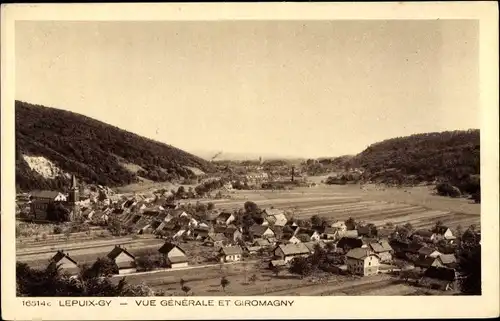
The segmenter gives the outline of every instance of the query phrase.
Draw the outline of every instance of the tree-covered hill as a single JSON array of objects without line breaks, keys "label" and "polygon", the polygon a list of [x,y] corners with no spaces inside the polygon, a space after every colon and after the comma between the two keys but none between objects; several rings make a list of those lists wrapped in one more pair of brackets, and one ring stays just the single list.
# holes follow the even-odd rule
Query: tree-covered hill
[{"label": "tree-covered hill", "polygon": [[480,133],[478,129],[463,131],[453,131],[419,134],[385,140],[371,145],[352,160],[352,166],[364,168],[365,172],[365,178],[386,183],[400,183],[408,181],[414,183],[440,181],[445,181],[457,186],[461,190],[468,193],[474,193],[468,189],[474,189],[470,184],[476,185],[477,179],[480,172]]},{"label": "tree-covered hill", "polygon": [[[172,146],[151,140],[85,116],[67,111],[16,101],[15,105],[16,123],[16,181],[17,187],[23,190],[28,190],[44,188],[61,188],[68,185],[67,179],[61,176],[54,178],[45,178],[30,168],[23,155],[44,157],[53,163],[65,173],[74,174],[80,179],[87,182],[110,186],[116,186],[136,182],[139,176],[155,181],[165,181],[193,177],[193,172],[184,166],[195,167],[209,173],[215,169],[209,162]],[[131,171],[124,167],[124,163],[133,164],[141,167],[137,172]]]}]

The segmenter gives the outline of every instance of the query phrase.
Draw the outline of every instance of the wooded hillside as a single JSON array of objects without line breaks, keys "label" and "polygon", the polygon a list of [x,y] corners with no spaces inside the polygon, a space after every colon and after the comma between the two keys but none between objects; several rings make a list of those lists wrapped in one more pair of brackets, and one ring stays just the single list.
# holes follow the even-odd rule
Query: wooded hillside
[{"label": "wooded hillside", "polygon": [[[66,173],[75,174],[80,179],[87,182],[110,186],[123,185],[137,181],[139,176],[155,181],[165,181],[192,177],[193,173],[183,166],[196,167],[207,173],[214,170],[213,166],[207,161],[169,145],[151,140],[85,116],[67,111],[16,101],[15,105],[16,123],[16,181],[17,187],[25,190],[44,188],[60,188],[68,185],[67,179],[60,177],[53,179],[46,179],[31,169],[21,155],[42,156],[53,162]],[[124,168],[123,163],[130,163],[143,168],[135,173]]]}]

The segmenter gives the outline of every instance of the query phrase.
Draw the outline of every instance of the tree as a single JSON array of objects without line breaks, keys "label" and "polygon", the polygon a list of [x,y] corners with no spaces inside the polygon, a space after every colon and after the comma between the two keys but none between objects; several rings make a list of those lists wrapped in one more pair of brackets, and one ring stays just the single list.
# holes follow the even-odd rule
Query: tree
[{"label": "tree", "polygon": [[185,285],[181,287],[181,289],[187,296],[188,294],[188,292],[192,289],[188,286]]},{"label": "tree", "polygon": [[182,277],[179,282],[181,287],[181,288],[185,286],[186,282]]},{"label": "tree", "polygon": [[118,236],[122,235],[123,231],[123,227],[121,222],[118,218],[114,217],[112,217],[108,222],[107,228],[113,236]]},{"label": "tree", "polygon": [[106,257],[99,257],[92,265],[90,268],[83,267],[81,270],[82,277],[85,279],[90,279],[100,277],[108,277],[115,274],[118,274],[118,267],[114,261]]},{"label": "tree", "polygon": [[225,293],[225,289],[230,283],[230,282],[224,275],[221,279],[221,282],[220,283],[223,290]]},{"label": "tree", "polygon": [[16,290],[20,296],[39,297],[39,296],[48,297],[68,296],[73,297],[85,297],[96,296],[105,297],[128,296],[152,296],[156,295],[150,288],[145,285],[129,285],[124,278],[119,281],[118,284],[114,284],[107,276],[89,275],[84,276],[85,271],[75,278],[61,272],[60,266],[50,265],[45,269],[40,270],[31,268],[25,263],[16,262]]},{"label": "tree", "polygon": [[405,227],[403,226],[397,226],[395,229],[395,233],[397,234],[399,239],[403,241],[406,241],[409,237],[411,235],[411,231]]},{"label": "tree", "polygon": [[257,213],[258,209],[259,209],[256,203],[252,202],[253,201],[248,201],[244,203],[244,208],[246,213],[254,214]]},{"label": "tree", "polygon": [[296,257],[290,262],[289,271],[290,273],[299,275],[302,277],[309,275],[312,271],[312,266],[307,259],[308,258],[300,257]]},{"label": "tree", "polygon": [[207,210],[213,210],[215,207],[214,203],[210,202],[207,204]]},{"label": "tree", "polygon": [[272,270],[273,274],[277,277],[279,274],[281,270],[278,266],[272,266]]},{"label": "tree", "polygon": [[355,221],[352,217],[349,217],[345,222],[345,224],[347,228],[347,230],[354,230],[356,229],[356,225],[357,225]]},{"label": "tree", "polygon": [[61,222],[65,222],[70,221],[70,211],[62,204],[58,202],[56,203],[49,203],[47,207],[47,219],[51,221]]},{"label": "tree", "polygon": [[149,271],[153,270],[156,266],[155,262],[152,259],[149,255],[143,255],[145,256],[141,256],[136,259],[137,265],[142,271]]},{"label": "tree", "polygon": [[313,227],[319,227],[321,226],[323,221],[322,220],[318,215],[313,215],[310,219],[310,221]]},{"label": "tree", "polygon": [[297,237],[300,241],[304,243],[312,241],[311,240],[311,239],[309,235],[307,234],[298,234]]},{"label": "tree", "polygon": [[372,223],[368,223],[366,226],[368,227],[369,231],[369,237],[376,237],[378,235],[378,231],[376,225]]},{"label": "tree", "polygon": [[468,229],[468,234],[476,234],[474,235],[469,235],[462,238],[458,252],[458,271],[462,274],[462,278],[460,280],[460,289],[463,294],[468,295],[481,295],[482,291],[481,286],[481,251],[480,236],[472,230]]},{"label": "tree", "polygon": [[252,274],[254,275],[250,276],[249,281],[253,283],[255,283],[257,280],[258,279],[256,274]]},{"label": "tree", "polygon": [[334,243],[333,242],[329,242],[327,243],[326,243],[325,247],[328,252],[332,252],[335,251],[336,247]]},{"label": "tree", "polygon": [[443,222],[440,220],[438,220],[435,224],[434,228],[432,230],[433,233],[435,233],[441,228],[444,226]]},{"label": "tree", "polygon": [[414,229],[411,223],[407,222],[409,223],[404,224],[403,227],[407,229],[409,232],[410,234]]},{"label": "tree", "polygon": [[455,233],[456,237],[460,239],[462,236],[464,232],[463,233],[463,228],[460,224],[456,227],[456,231]]}]

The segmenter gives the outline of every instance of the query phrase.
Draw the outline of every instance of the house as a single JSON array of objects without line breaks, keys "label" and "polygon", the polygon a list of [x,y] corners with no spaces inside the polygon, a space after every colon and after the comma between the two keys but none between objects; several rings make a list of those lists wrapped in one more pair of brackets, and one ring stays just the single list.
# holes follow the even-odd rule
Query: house
[{"label": "house", "polygon": [[345,221],[334,221],[330,226],[330,227],[335,228],[340,231],[343,232],[347,231],[347,227],[345,223]]},{"label": "house", "polygon": [[366,237],[370,236],[370,230],[369,226],[358,226],[357,229],[357,233],[359,236],[363,236]]},{"label": "house", "polygon": [[438,226],[434,231],[434,232],[436,235],[437,239],[443,239],[452,243],[456,238],[448,227],[444,226]]},{"label": "house", "polygon": [[311,229],[307,229],[301,228],[297,233],[297,235],[305,234],[306,236],[307,234],[310,239],[310,241],[319,241],[319,240],[321,236],[316,230]]},{"label": "house", "polygon": [[175,244],[170,242],[166,242],[158,251],[162,254],[166,265],[171,268],[185,267],[188,266],[188,259],[186,253],[182,248]]},{"label": "house", "polygon": [[118,270],[119,274],[135,273],[137,271],[135,259],[135,256],[128,251],[123,247],[117,245],[108,253],[107,257],[116,263]]},{"label": "house", "polygon": [[231,213],[227,212],[223,212],[219,214],[216,219],[216,223],[222,225],[228,225],[235,220],[235,216]]},{"label": "house", "polygon": [[281,244],[277,247],[275,248],[274,253],[275,256],[278,257],[286,263],[287,263],[296,257],[306,257],[311,254],[310,251],[307,246],[302,243],[298,243],[296,244]]},{"label": "house", "polygon": [[357,238],[359,237],[359,234],[357,230],[348,230],[340,233],[340,234],[342,237]]},{"label": "house", "polygon": [[65,251],[60,250],[56,252],[56,253],[49,261],[49,267],[60,267],[61,271],[70,275],[74,276],[79,274],[80,270],[76,261],[71,258],[68,253],[63,252]]},{"label": "house", "polygon": [[206,245],[210,245],[216,247],[221,247],[228,243],[228,241],[224,234],[220,233],[209,233],[207,238],[206,238],[204,242]]},{"label": "house", "polygon": [[445,267],[454,268],[457,266],[457,260],[454,254],[441,254],[438,258],[440,259],[442,263]]},{"label": "house", "polygon": [[197,226],[197,228],[202,229],[207,229],[207,230],[211,227],[207,224],[209,223],[203,222],[199,222]]},{"label": "house", "polygon": [[196,227],[195,229],[194,227],[192,234],[195,239],[199,240],[203,240],[207,238],[209,233],[209,229],[208,228]]},{"label": "house", "polygon": [[254,242],[252,244],[253,246],[266,247],[271,245],[271,244],[268,239],[267,239],[257,238],[259,239],[254,239]]},{"label": "house", "polygon": [[416,231],[411,235],[412,240],[416,239],[416,236],[422,238],[424,242],[434,242],[436,239],[437,235],[434,233],[428,230],[421,229]]},{"label": "house", "polygon": [[196,218],[191,217],[189,221],[188,226],[191,228],[198,227],[199,223],[198,220],[194,219]]},{"label": "house", "polygon": [[[269,216],[284,215],[284,211],[280,209],[270,208],[266,208],[263,212],[264,215],[265,213],[265,216]],[[285,223],[286,225],[286,222]]]},{"label": "house", "polygon": [[424,275],[420,281],[419,284],[435,289],[445,290],[451,290],[456,288],[457,284],[457,274],[455,270],[450,268],[442,267],[438,267],[432,266],[427,269],[424,273]]},{"label": "house", "polygon": [[241,247],[239,246],[226,246],[228,247],[223,247],[219,249],[220,261],[223,262],[230,262],[241,261],[243,252]]},{"label": "house", "polygon": [[164,209],[161,205],[157,205],[152,207],[146,208],[143,210],[143,214],[146,215],[154,216],[159,214],[165,211],[165,207]]},{"label": "house", "polygon": [[183,237],[184,236],[189,236],[188,231],[184,229],[182,229],[178,230],[173,236],[173,239],[179,239]]},{"label": "house", "polygon": [[415,259],[414,265],[417,267],[425,268],[426,269],[432,267],[430,266],[437,267],[443,267],[444,265],[441,260],[440,257],[419,257],[416,261]]},{"label": "house", "polygon": [[418,255],[421,257],[431,257],[435,258],[443,254],[441,253],[434,248],[432,247],[426,246],[422,246],[418,251]]},{"label": "house", "polygon": [[309,250],[312,255],[313,255],[317,245],[319,245],[323,250],[325,247],[325,243],[321,242],[322,241],[318,242],[312,241],[311,242],[307,242],[303,243]]},{"label": "house", "polygon": [[332,240],[338,239],[339,235],[338,229],[331,227],[327,227],[323,230],[322,237],[323,239]]},{"label": "house", "polygon": [[89,207],[89,208],[86,209],[81,212],[82,218],[86,219],[91,220],[93,215],[95,212],[95,210],[94,209]]},{"label": "house", "polygon": [[237,227],[236,226],[231,224],[231,225],[228,226],[223,233],[227,239],[228,239],[234,242],[237,242],[238,239],[242,239],[243,237],[242,231],[241,228]]},{"label": "house", "polygon": [[263,226],[255,224],[250,227],[249,230],[250,235],[257,238],[265,238],[274,237],[275,235],[275,233],[267,226]]},{"label": "house", "polygon": [[354,248],[349,251],[345,256],[346,258],[347,270],[352,274],[360,275],[365,276],[377,274],[379,271],[380,259],[377,255],[372,253],[369,249],[359,248]]},{"label": "house", "polygon": [[66,195],[56,191],[49,191],[45,190],[43,191],[36,191],[31,193],[30,202],[30,211],[32,216],[36,219],[43,220],[47,220],[47,210],[50,204],[59,203],[63,203],[67,201]]},{"label": "house", "polygon": [[395,232],[394,229],[389,228],[385,227],[381,227],[377,232],[377,236],[379,239],[383,239],[388,240],[390,237],[391,239],[392,234]]},{"label": "house", "polygon": [[285,214],[283,213],[279,214],[269,215],[265,217],[265,221],[267,221],[269,225],[280,226],[282,227],[286,225],[288,220]]},{"label": "house", "polygon": [[372,253],[377,254],[380,259],[380,262],[384,263],[385,262],[391,262],[392,260],[392,256],[393,250],[389,243],[386,241],[380,241],[382,242],[373,243],[369,243],[368,246]]},{"label": "house", "polygon": [[271,260],[269,263],[269,267],[270,269],[282,267],[286,266],[287,263],[285,261],[281,260]]}]

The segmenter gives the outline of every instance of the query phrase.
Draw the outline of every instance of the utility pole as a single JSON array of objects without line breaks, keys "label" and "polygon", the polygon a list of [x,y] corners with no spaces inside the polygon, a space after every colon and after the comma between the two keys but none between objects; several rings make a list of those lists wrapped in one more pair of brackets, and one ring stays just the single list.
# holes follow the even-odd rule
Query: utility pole
[{"label": "utility pole", "polygon": [[296,166],[292,166],[291,173],[291,181],[294,182],[295,167]]}]

